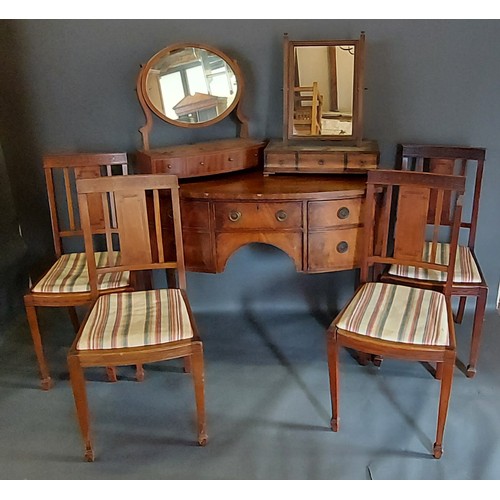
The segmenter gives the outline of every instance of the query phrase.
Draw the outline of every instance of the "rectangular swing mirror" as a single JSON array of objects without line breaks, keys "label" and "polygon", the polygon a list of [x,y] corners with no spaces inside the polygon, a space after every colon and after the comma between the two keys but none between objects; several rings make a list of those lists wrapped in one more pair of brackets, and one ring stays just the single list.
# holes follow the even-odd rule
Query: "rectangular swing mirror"
[{"label": "rectangular swing mirror", "polygon": [[363,102],[364,80],[364,31],[357,40],[290,41],[285,33],[284,40],[284,141],[293,140],[315,140],[342,141],[359,145],[363,138]]}]

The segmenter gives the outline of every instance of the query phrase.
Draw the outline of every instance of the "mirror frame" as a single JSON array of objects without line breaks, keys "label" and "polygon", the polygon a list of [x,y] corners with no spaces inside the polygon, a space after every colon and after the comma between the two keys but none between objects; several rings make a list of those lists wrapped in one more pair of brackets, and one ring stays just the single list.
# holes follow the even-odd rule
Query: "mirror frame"
[{"label": "mirror frame", "polygon": [[[283,140],[286,144],[289,141],[340,141],[351,143],[361,144],[363,137],[363,105],[364,83],[365,37],[365,33],[361,32],[360,38],[356,40],[325,40],[303,41],[292,41],[288,39],[288,34],[284,33],[284,74],[283,105],[284,116],[283,131]],[[310,47],[321,46],[334,47],[342,45],[351,45],[355,47],[354,52],[353,108],[352,113],[352,135],[324,135],[302,136],[293,134],[294,98],[293,94],[295,85],[295,47]]]},{"label": "mirror frame", "polygon": [[[146,117],[146,124],[139,129],[143,139],[144,149],[149,150],[149,134],[153,127],[152,113],[163,121],[179,127],[188,128],[198,128],[210,126],[219,122],[224,119],[236,110],[236,116],[240,124],[240,137],[247,137],[248,133],[247,121],[239,108],[244,88],[244,83],[242,73],[236,61],[229,57],[221,51],[215,48],[205,44],[195,43],[175,43],[164,48],[152,56],[145,65],[141,65],[141,69],[138,77],[136,89],[139,101]],[[237,87],[236,94],[231,104],[218,116],[209,120],[202,122],[193,123],[174,120],[168,117],[155,106],[148,95],[146,85],[148,72],[158,61],[172,52],[185,48],[191,48],[202,49],[215,54],[222,59],[231,69],[236,77]]]}]

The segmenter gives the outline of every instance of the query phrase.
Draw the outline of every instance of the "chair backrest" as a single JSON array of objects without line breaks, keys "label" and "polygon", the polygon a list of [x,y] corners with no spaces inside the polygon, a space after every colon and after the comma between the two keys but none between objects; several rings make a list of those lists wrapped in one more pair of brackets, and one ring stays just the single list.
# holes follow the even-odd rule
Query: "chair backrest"
[{"label": "chair backrest", "polygon": [[438,145],[399,144],[397,148],[396,169],[444,174],[465,176],[469,179],[467,183],[470,187],[471,193],[470,208],[462,213],[461,227],[468,231],[468,246],[473,250],[475,242],[484,164],[486,153],[485,148]]},{"label": "chair backrest", "polygon": [[[374,268],[392,265],[400,265],[446,273],[445,293],[449,293],[452,285],[462,207],[462,196],[465,190],[466,177],[460,176],[390,170],[378,170],[368,172],[365,218],[365,232],[366,236],[361,269],[361,282],[367,282]],[[445,210],[452,222],[451,227],[442,221]],[[443,257],[444,245],[449,245],[449,259]],[[450,204],[445,206],[445,199],[450,200]]]},{"label": "chair backrest", "polygon": [[[76,182],[92,294],[97,295],[97,275],[111,272],[167,269],[176,270],[180,289],[186,289],[186,280],[183,249],[178,180],[176,176],[162,174],[158,175],[136,175],[80,179]],[[98,238],[91,226],[91,203],[97,196],[100,200],[100,207],[104,216],[105,249],[108,253],[108,261],[105,266],[98,269],[94,255]]]},{"label": "chair backrest", "polygon": [[[102,176],[123,175],[128,175],[127,153],[104,153],[100,154],[88,153],[77,153],[75,154],[60,154],[44,155],[43,161],[48,197],[55,251],[58,258],[64,252],[63,241],[70,238],[78,237],[82,239],[83,235],[80,222],[75,183],[77,179],[94,178]],[[92,207],[91,221],[95,232],[102,232],[103,227],[103,216],[99,203],[95,200],[90,203]]]},{"label": "chair backrest", "polygon": [[295,112],[294,119],[295,126],[306,125],[309,127],[308,133],[311,135],[317,135],[321,133],[321,123],[323,98],[319,91],[318,82],[313,82],[311,86],[300,86],[294,87],[294,108]]}]

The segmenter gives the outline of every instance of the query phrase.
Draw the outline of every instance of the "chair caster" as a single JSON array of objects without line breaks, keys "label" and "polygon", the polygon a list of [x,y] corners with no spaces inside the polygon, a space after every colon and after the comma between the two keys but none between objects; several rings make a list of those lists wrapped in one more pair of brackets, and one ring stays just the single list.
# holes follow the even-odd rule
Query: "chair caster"
[{"label": "chair caster", "polygon": [[475,376],[476,372],[476,368],[468,364],[466,372],[466,377],[468,378],[472,378]]},{"label": "chair caster", "polygon": [[433,449],[433,454],[434,458],[439,459],[441,458],[443,451],[442,446],[435,443]]},{"label": "chair caster", "polygon": [[50,390],[53,386],[54,384],[50,376],[41,380],[41,384],[40,385],[42,390],[46,391]]},{"label": "chair caster", "polygon": [[337,432],[339,428],[339,419],[336,419],[332,418],[330,424],[331,429],[333,432]]},{"label": "chair caster", "polygon": [[94,462],[95,457],[93,449],[91,447],[87,447],[84,456],[84,458],[86,462]]}]

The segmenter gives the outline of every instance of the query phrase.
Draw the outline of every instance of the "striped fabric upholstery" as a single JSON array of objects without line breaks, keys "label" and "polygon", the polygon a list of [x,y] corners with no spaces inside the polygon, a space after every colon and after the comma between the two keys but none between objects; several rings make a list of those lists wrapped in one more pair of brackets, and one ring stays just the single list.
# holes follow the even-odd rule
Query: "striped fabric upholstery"
[{"label": "striped fabric upholstery", "polygon": [[[35,286],[32,292],[45,293],[65,293],[90,292],[90,286],[85,253],[72,253],[70,254],[63,254]],[[125,287],[129,284],[129,278],[130,272],[119,272],[103,274],[98,276],[98,286],[100,290],[104,290]],[[97,267],[103,267],[107,265],[108,252],[98,252],[95,254],[96,258]],[[113,253],[114,263],[118,263],[119,253]]]},{"label": "striped fabric upholstery", "polygon": [[[454,283],[480,283],[482,280],[476,263],[468,246],[459,246],[457,249],[457,255],[455,263],[454,275],[453,279]],[[420,268],[410,266],[392,265],[389,271],[389,274],[403,277],[444,282],[446,279],[446,273],[436,270]],[[437,264],[447,264],[449,260],[449,244],[445,243],[438,243],[436,258]],[[431,244],[428,241],[424,249],[424,261],[430,261]]]},{"label": "striped fabric upholstery", "polygon": [[155,345],[174,341],[193,338],[193,331],[185,302],[179,289],[162,289],[156,290],[107,294],[99,297],[87,321],[77,345],[77,350],[86,350],[107,349]]},{"label": "striped fabric upholstery", "polygon": [[337,322],[337,327],[347,331],[384,340],[422,345],[443,346],[448,345],[449,341],[448,321],[446,304],[444,295],[438,292],[399,285],[383,283],[367,283],[361,287]]}]

